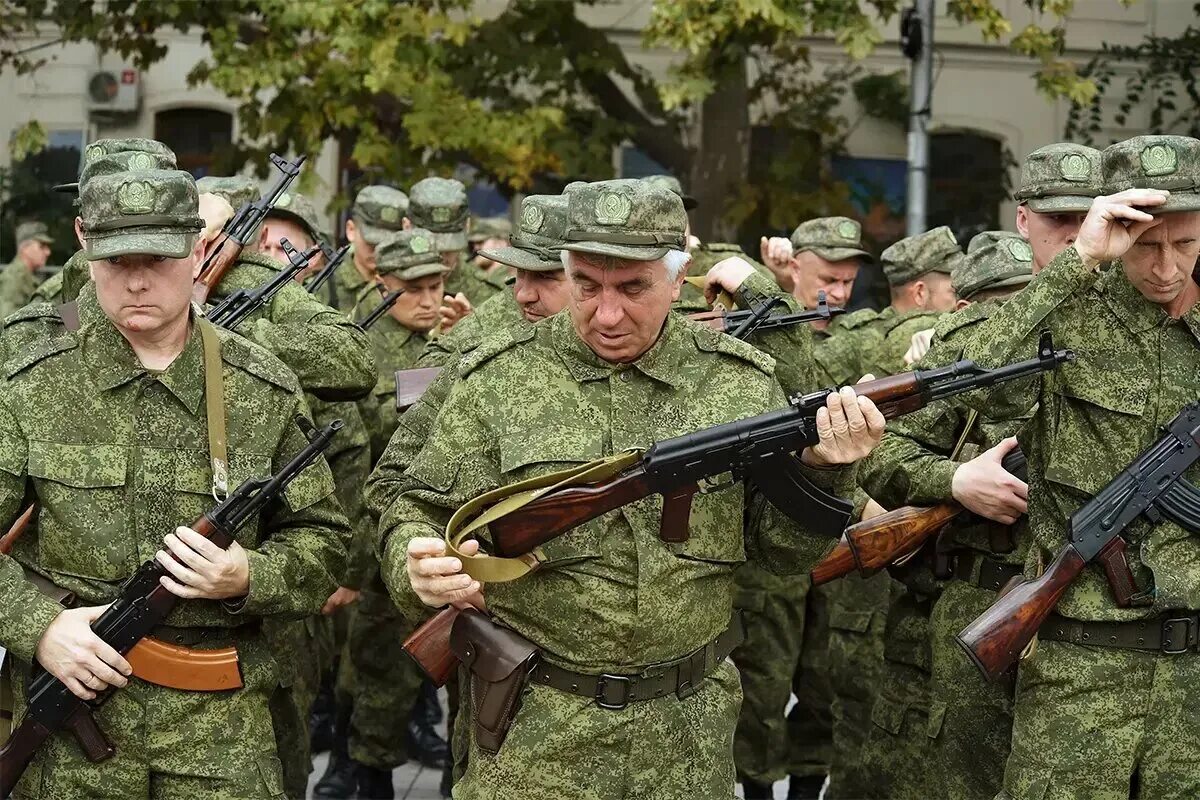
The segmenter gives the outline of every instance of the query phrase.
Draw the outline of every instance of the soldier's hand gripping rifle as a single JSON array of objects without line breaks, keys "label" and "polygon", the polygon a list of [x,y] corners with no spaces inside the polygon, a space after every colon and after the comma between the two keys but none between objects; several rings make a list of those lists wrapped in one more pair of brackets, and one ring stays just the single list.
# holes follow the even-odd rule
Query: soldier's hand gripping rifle
[{"label": "soldier's hand gripping rifle", "polygon": [[287,284],[294,281],[296,275],[305,269],[320,250],[320,246],[314,246],[302,253],[296,250],[286,238],[281,240],[281,245],[289,261],[288,265],[265,283],[251,290],[240,289],[228,296],[205,314],[206,318],[213,323],[229,330],[233,330],[250,315],[270,302],[273,297]]},{"label": "soldier's hand gripping rifle", "polygon": [[772,297],[750,309],[735,311],[726,311],[722,309],[691,314],[689,318],[713,329],[743,340],[756,332],[790,326],[830,320],[834,316],[846,313],[843,307],[832,307],[827,304],[825,292],[818,293],[818,304],[816,309],[792,313],[770,314],[774,307],[783,301],[779,298]]},{"label": "soldier's hand gripping rifle", "polygon": [[[398,289],[384,295],[381,303],[362,320],[356,324],[363,330],[369,330],[398,300],[403,293],[403,289]],[[381,294],[383,294],[383,288],[381,284],[380,289]]]},{"label": "soldier's hand gripping rifle", "polygon": [[192,298],[202,306],[228,270],[236,261],[244,247],[248,245],[269,211],[296,178],[306,157],[302,155],[290,162],[273,152],[269,159],[282,173],[276,181],[260,199],[243,205],[226,224],[208,251],[200,273],[193,287]]},{"label": "soldier's hand gripping rifle", "polygon": [[[91,702],[82,700],[50,673],[37,668],[27,694],[27,708],[21,724],[0,751],[0,798],[7,798],[39,747],[55,732],[66,729],[74,734],[88,759],[93,762],[102,761],[114,755],[114,749],[100,730],[92,716],[93,707],[108,697],[110,692]],[[273,476],[248,480],[191,526],[198,533],[221,548],[228,548],[239,529],[278,497],[295,478],[321,455],[342,425],[342,420],[335,420],[318,431],[304,418],[296,418],[310,442],[287,464]],[[166,619],[180,599],[161,585],[160,578],[168,573],[155,559],[142,564],[123,586],[120,595],[91,626],[95,634],[123,656]]]},{"label": "soldier's hand gripping rifle", "polygon": [[1154,525],[1164,517],[1193,533],[1200,533],[1200,490],[1182,478],[1183,473],[1200,459],[1200,402],[1187,405],[1167,427],[1163,435],[1068,519],[1069,542],[1063,546],[1041,576],[1016,584],[955,638],[988,680],[996,680],[1018,659],[1068,587],[1090,562],[1102,564],[1118,608],[1149,604],[1149,599],[1138,590],[1126,558],[1125,529],[1141,516]]},{"label": "soldier's hand gripping rifle", "polygon": [[352,245],[346,244],[334,252],[328,245],[321,243],[320,248],[326,259],[326,264],[321,270],[304,284],[304,288],[311,294],[315,294],[331,277],[345,259]]}]

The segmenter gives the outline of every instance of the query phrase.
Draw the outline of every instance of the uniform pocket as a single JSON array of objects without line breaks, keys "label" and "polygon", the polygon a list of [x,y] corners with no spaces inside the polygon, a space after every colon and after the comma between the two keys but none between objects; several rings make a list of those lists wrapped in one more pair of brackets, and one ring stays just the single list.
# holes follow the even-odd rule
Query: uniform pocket
[{"label": "uniform pocket", "polygon": [[868,611],[856,611],[842,608],[835,604],[829,607],[829,628],[862,634],[867,632],[870,626],[874,612]]},{"label": "uniform pocket", "polygon": [[[1127,432],[1145,412],[1146,401],[1145,382],[1121,370],[1103,370],[1085,364],[1077,367],[1056,389],[1054,401],[1057,411],[1052,442],[1047,449],[1049,460],[1045,473],[1046,479],[1077,490],[1086,495],[1093,495],[1109,481],[1118,466],[1130,462],[1140,451],[1141,443]],[[1104,441],[1111,449],[1102,454],[1079,445],[1083,443]],[[1096,469],[1098,463],[1111,464],[1113,470]]]},{"label": "uniform pocket", "polygon": [[726,473],[713,479],[711,483],[722,488],[697,493],[691,501],[690,532],[689,540],[681,545],[677,555],[685,558],[710,562],[736,564],[746,561],[743,533],[744,527],[744,490],[742,482],[732,483],[730,474]]}]

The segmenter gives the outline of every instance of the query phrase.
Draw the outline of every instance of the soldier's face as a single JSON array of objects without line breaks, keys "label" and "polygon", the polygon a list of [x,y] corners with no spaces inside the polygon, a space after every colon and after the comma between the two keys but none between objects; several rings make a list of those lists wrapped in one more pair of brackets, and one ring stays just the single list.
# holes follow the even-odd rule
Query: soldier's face
[{"label": "soldier's face", "polygon": [[463,251],[459,250],[441,251],[439,255],[442,265],[451,270],[455,269],[460,263]]},{"label": "soldier's face", "polygon": [[26,263],[32,270],[41,269],[47,264],[51,253],[51,247],[43,242],[35,239],[31,239],[23,243],[19,249],[21,256]]},{"label": "soldier's face", "polygon": [[145,336],[168,330],[187,318],[193,281],[202,262],[203,244],[198,242],[192,253],[187,257],[179,259],[148,255],[128,255],[90,262],[92,278],[95,284],[98,301],[104,313],[124,335]]},{"label": "soldier's face", "polygon": [[[288,264],[288,258],[282,247],[282,240],[286,239],[297,251],[304,252],[315,244],[305,229],[292,220],[277,218],[268,218],[264,223],[264,233],[261,250],[272,258],[284,264]],[[313,271],[319,268],[319,262],[322,258],[319,254],[305,270],[302,276],[297,276],[297,280],[301,280]]]},{"label": "soldier's face", "polygon": [[818,301],[818,292],[825,291],[828,305],[844,307],[849,301],[859,269],[859,262],[855,259],[833,262],[827,261],[811,251],[804,251],[792,257],[793,296],[808,308],[816,308]]},{"label": "soldier's face", "polygon": [[564,270],[538,271],[517,269],[513,290],[515,298],[526,320],[533,323],[560,312],[569,303],[571,285]]},{"label": "soldier's face", "polygon": [[622,260],[572,253],[568,273],[571,290],[569,305],[572,322],[580,338],[600,357],[608,362],[627,363],[636,360],[656,342],[674,300],[678,298],[686,270],[681,270],[675,280],[671,280],[662,261],[646,262]]},{"label": "soldier's face", "polygon": [[375,247],[368,243],[352,219],[347,219],[345,229],[346,238],[353,246],[352,252],[355,264],[360,270],[369,274],[375,272],[376,264]]},{"label": "soldier's face", "polygon": [[1073,244],[1086,214],[1074,212],[1052,213],[1040,213],[1030,210],[1025,204],[1018,206],[1016,223],[1018,231],[1029,243],[1033,252],[1032,268],[1035,274],[1050,264],[1058,254]]},{"label": "soldier's face", "polygon": [[1162,222],[1144,232],[1122,258],[1123,269],[1131,284],[1150,301],[1164,306],[1174,316],[1179,316],[1194,304],[1200,294],[1200,288],[1192,278],[1200,251],[1200,212],[1175,212],[1158,215]]},{"label": "soldier's face", "polygon": [[442,275],[433,275],[406,281],[390,274],[381,276],[388,293],[402,288],[404,292],[388,312],[395,320],[408,329],[423,332],[433,329],[439,321],[439,309],[443,298],[444,280]]}]

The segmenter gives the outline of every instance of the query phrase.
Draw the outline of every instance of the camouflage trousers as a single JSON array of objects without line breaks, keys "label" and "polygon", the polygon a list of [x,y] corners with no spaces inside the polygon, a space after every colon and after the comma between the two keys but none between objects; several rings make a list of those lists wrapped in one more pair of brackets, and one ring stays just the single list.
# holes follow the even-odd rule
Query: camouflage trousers
[{"label": "camouflage trousers", "polygon": [[1020,800],[1192,800],[1200,796],[1200,679],[1200,654],[1164,655],[1140,651],[1093,647],[1053,641],[1039,641],[1035,652],[1019,666],[1011,751],[1004,778],[1004,790],[997,798]]},{"label": "camouflage trousers", "polygon": [[333,620],[318,615],[302,621],[282,623],[274,644],[278,651],[277,660],[292,664],[295,670],[289,686],[278,688],[271,698],[270,706],[278,751],[282,763],[285,788],[288,798],[304,800],[312,767],[309,728],[309,715],[323,676],[332,664],[332,652],[327,645],[332,639]]},{"label": "camouflage trousers", "polygon": [[825,796],[829,799],[855,800],[871,796],[872,788],[865,778],[861,762],[863,744],[870,730],[872,705],[881,667],[887,604],[894,582],[885,574],[866,579],[851,575],[815,590],[826,597],[829,622],[828,672],[832,683],[832,732],[833,748],[829,787]]},{"label": "camouflage trousers", "polygon": [[[132,800],[136,798],[231,800],[285,797],[268,703],[271,690],[264,685],[226,692],[188,692],[159,687],[134,678],[126,688],[116,691],[95,713],[96,721],[115,747],[115,756],[98,764],[89,762],[71,735],[59,732],[46,741],[17,786],[13,796],[22,800],[80,798],[92,800]],[[24,711],[24,685],[29,667],[21,666],[15,676],[18,716]]]},{"label": "camouflage trousers", "polygon": [[692,696],[680,701],[675,695],[632,703],[620,710],[603,710],[592,700],[538,685],[527,687],[520,710],[502,747],[495,756],[478,749],[472,734],[466,775],[453,787],[454,800],[564,800],[689,800],[734,797],[733,740],[741,697],[737,670],[728,661],[718,667]]},{"label": "camouflage trousers", "polygon": [[996,593],[959,580],[947,582],[934,606],[930,620],[932,660],[931,707],[935,714],[943,713],[940,734],[930,741],[931,755],[930,769],[936,772],[947,797],[965,800],[991,800],[1000,791],[1011,739],[1014,680],[1010,677],[995,683],[986,681],[954,640],[954,636],[988,608],[995,599]]},{"label": "camouflage trousers", "polygon": [[[746,638],[731,656],[741,675],[743,701],[734,742],[734,758],[739,778],[770,784],[790,774],[804,776],[827,775],[831,753],[830,684],[826,667],[828,626],[823,597],[813,592],[807,576],[776,576],[749,562],[737,570],[738,590],[736,603],[745,624]],[[785,713],[794,690],[797,698],[791,717]]]},{"label": "camouflage trousers", "polygon": [[419,694],[424,675],[402,648],[402,643],[415,626],[397,612],[388,594],[364,590],[351,619],[339,674],[339,695],[351,697],[352,710],[349,738],[349,753],[354,760],[379,769],[391,769],[406,763],[409,757],[406,741],[407,722]]}]

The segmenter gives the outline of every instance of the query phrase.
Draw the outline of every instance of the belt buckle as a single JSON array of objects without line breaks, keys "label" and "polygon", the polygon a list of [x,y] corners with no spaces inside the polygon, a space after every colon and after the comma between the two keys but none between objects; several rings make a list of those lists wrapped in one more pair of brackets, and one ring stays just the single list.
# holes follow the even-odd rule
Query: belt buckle
[{"label": "belt buckle", "polygon": [[[1189,642],[1193,621],[1190,617],[1169,618],[1162,623],[1161,630],[1162,643],[1160,649],[1163,654],[1174,655],[1183,654],[1189,651]],[[1182,625],[1181,641],[1179,645],[1172,645],[1176,641],[1175,632]]]},{"label": "belt buckle", "polygon": [[[608,710],[622,710],[628,706],[633,681],[630,677],[610,674],[601,674],[597,679],[594,700],[598,707]],[[624,686],[620,702],[609,702],[608,697],[608,688],[610,684],[618,684]]]}]

